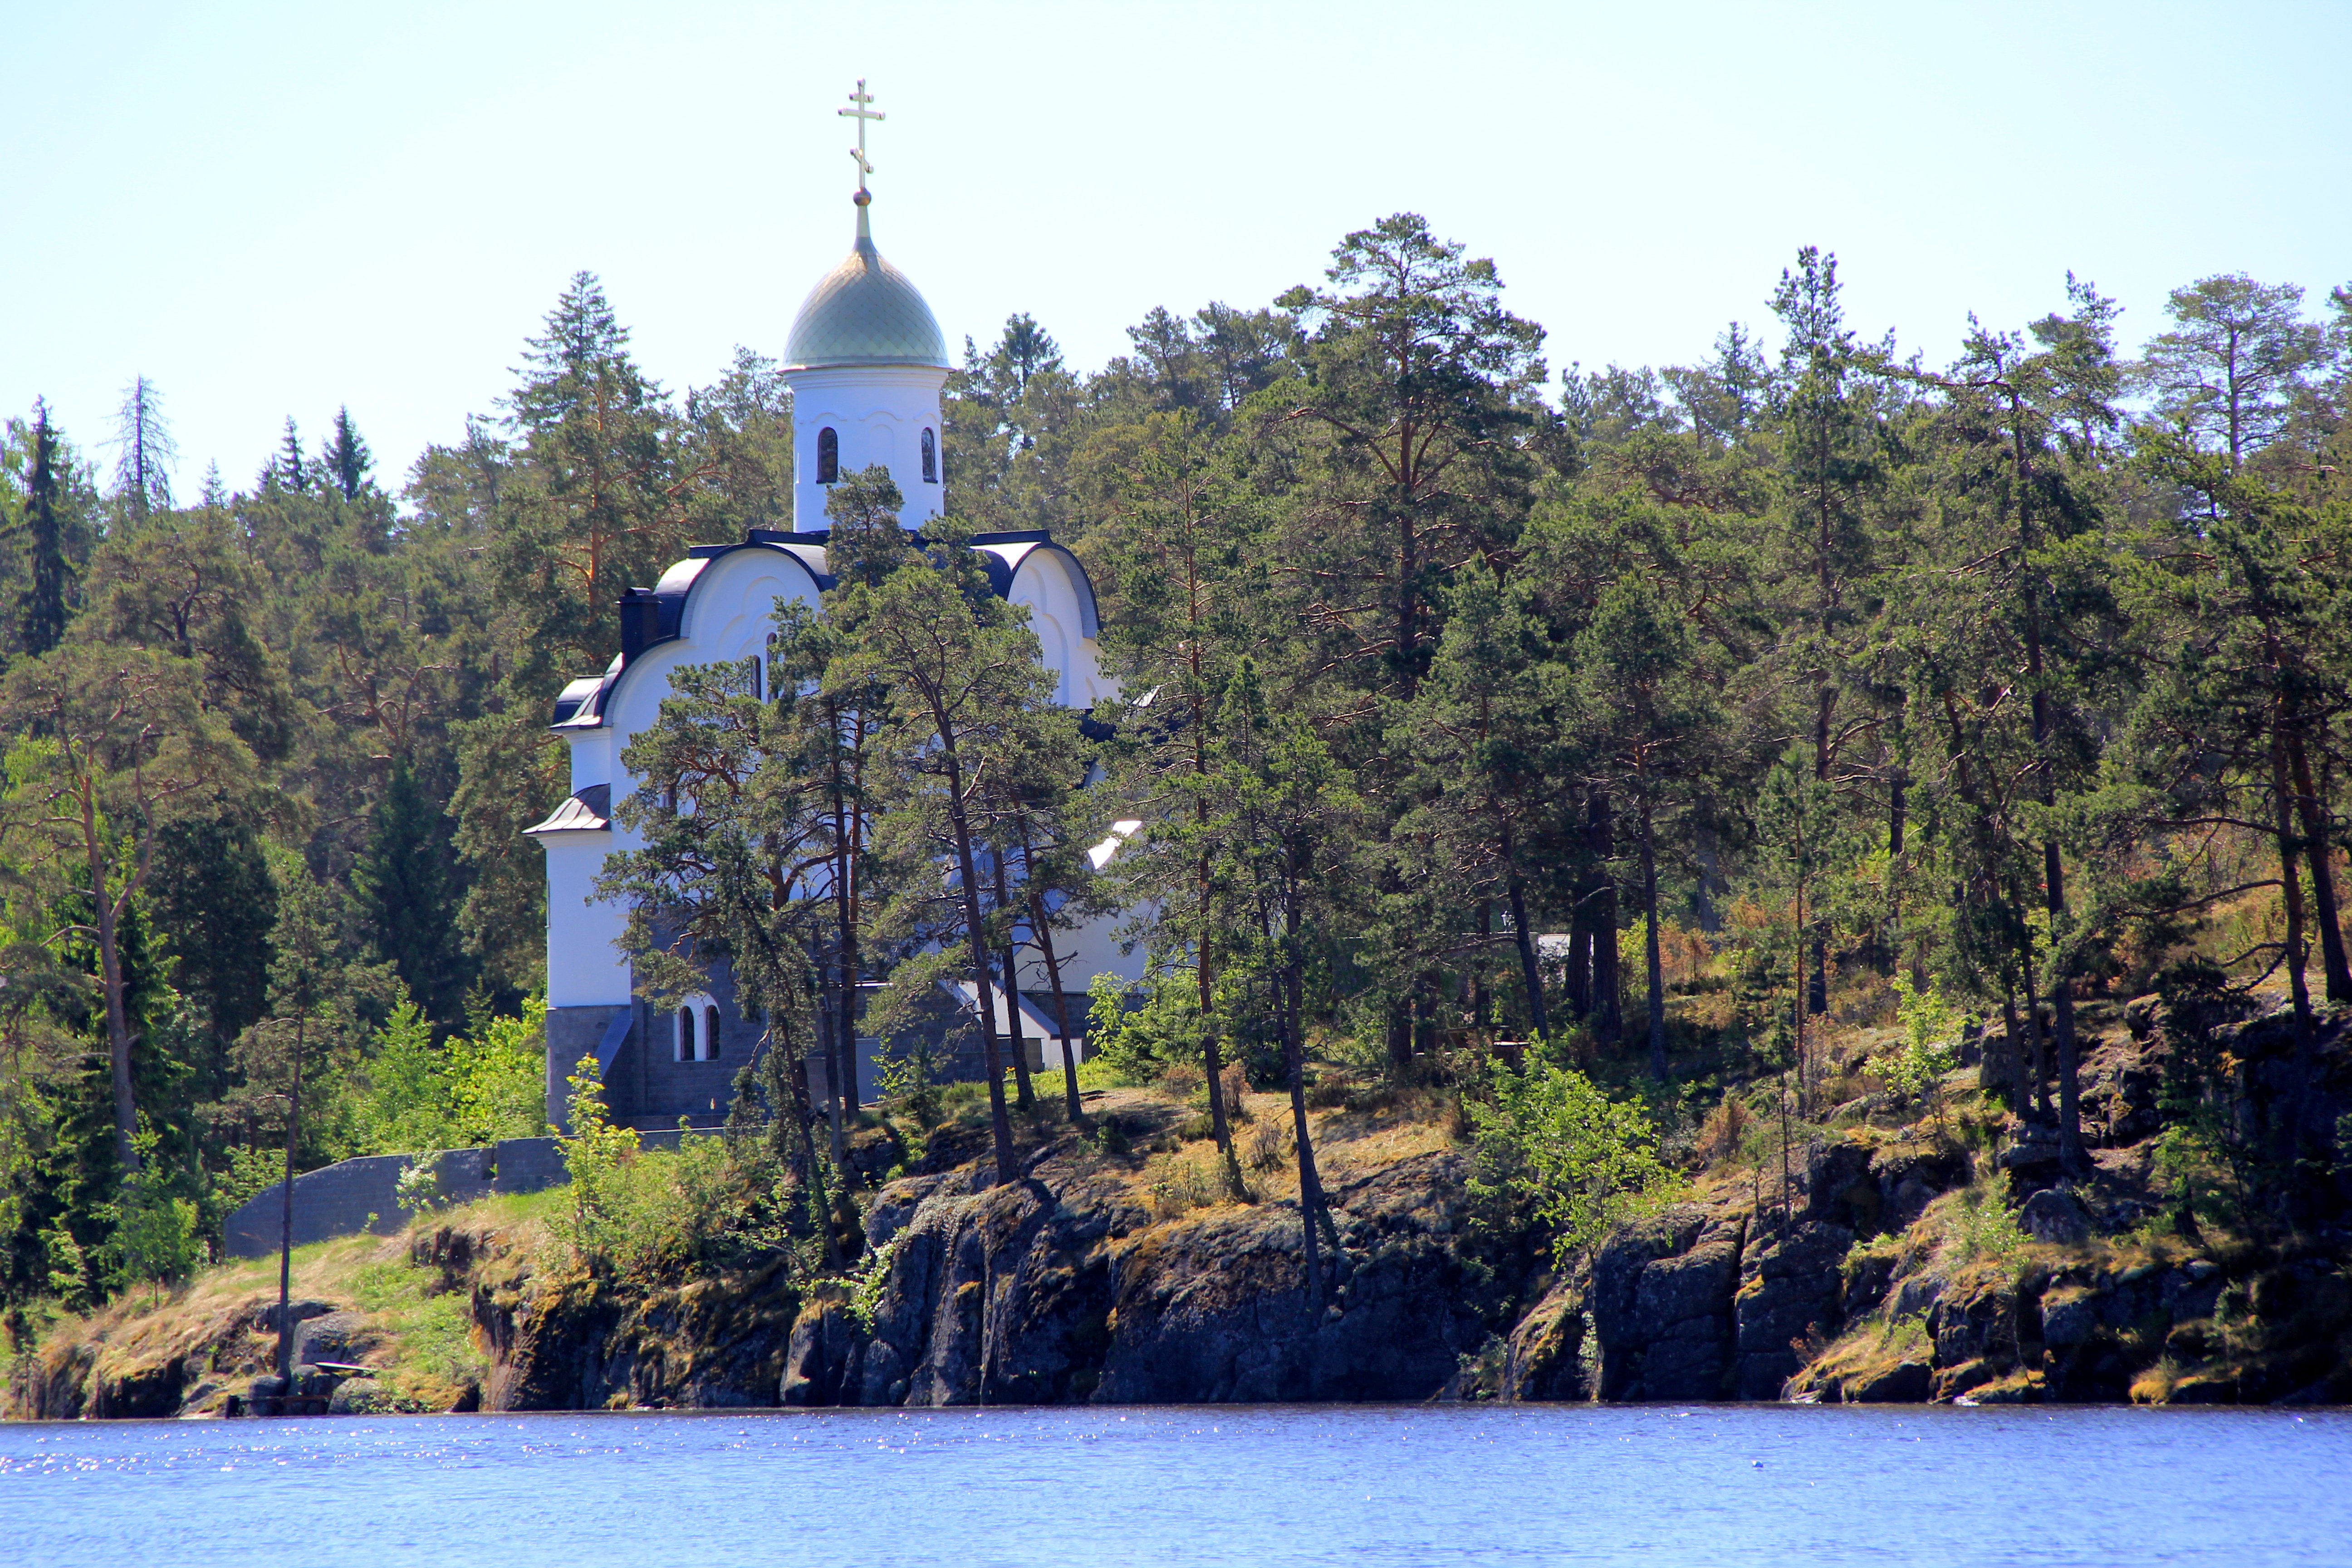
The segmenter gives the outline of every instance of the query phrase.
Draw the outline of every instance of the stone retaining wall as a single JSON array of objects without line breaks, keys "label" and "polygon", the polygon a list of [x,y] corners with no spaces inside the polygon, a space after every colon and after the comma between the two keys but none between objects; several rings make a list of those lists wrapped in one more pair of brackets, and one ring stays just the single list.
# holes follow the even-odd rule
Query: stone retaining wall
[{"label": "stone retaining wall", "polygon": [[[299,1246],[360,1233],[394,1234],[407,1222],[396,1201],[396,1183],[412,1160],[433,1159],[444,1194],[459,1203],[498,1194],[527,1194],[564,1183],[567,1175],[554,1138],[503,1140],[491,1147],[442,1152],[428,1155],[384,1155],[356,1158],[298,1175],[295,1179],[291,1240]],[[224,1225],[224,1253],[230,1258],[258,1258],[277,1250],[282,1235],[284,1183],[280,1182],[258,1193],[229,1215]]]}]

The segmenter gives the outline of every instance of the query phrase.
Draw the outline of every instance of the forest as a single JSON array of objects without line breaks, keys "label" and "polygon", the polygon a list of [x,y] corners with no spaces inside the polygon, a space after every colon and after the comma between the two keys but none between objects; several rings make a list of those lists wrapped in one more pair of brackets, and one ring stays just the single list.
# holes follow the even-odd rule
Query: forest
[{"label": "forest", "polygon": [[[1152,310],[1098,373],[1074,371],[1030,314],[965,351],[946,394],[947,518],[910,541],[887,473],[848,473],[834,489],[826,617],[779,619],[778,670],[695,669],[627,759],[646,787],[617,808],[645,845],[607,866],[648,996],[689,994],[721,958],[772,1043],[739,1079],[737,1119],[772,1137],[819,1241],[856,1105],[813,1103],[801,1059],[907,1017],[942,978],[989,989],[1093,910],[1128,910],[1151,979],[1066,999],[1103,1073],[1199,1082],[1228,1189],[1248,1182],[1225,1100],[1243,1086],[1287,1091],[1312,1258],[1311,1093],[1333,1073],[1444,1089],[1475,1126],[1607,1124],[1670,1165],[1730,1119],[1817,1124],[1864,1090],[1902,1096],[1960,1067],[2085,1171],[2080,1009],[2147,994],[2286,1007],[2306,1071],[2328,1008],[2352,1003],[2341,909],[2352,748],[2352,296],[2227,274],[2183,283],[2134,355],[2113,300],[2070,275],[2035,321],[1975,322],[1946,363],[1848,322],[1835,256],[1805,247],[1698,364],[1559,371],[1545,329],[1511,313],[1497,267],[1402,213],[1342,238],[1318,278],[1261,306]],[[396,477],[379,473],[352,413],[285,429],[268,465],[243,481],[180,476],[163,389],[134,378],[111,428],[63,430],[41,405],[7,423],[0,471],[0,1298],[84,1308],[205,1261],[225,1215],[284,1169],[541,1132],[544,884],[529,827],[567,793],[552,698],[621,646],[619,600],[694,544],[792,527],[791,403],[773,363],[751,351],[682,395],[647,376],[597,278],[578,274],[521,350],[511,392]],[[1081,716],[1055,708],[1028,634],[961,548],[972,532],[1049,528],[1091,574],[1119,705]],[[2185,1120],[2181,1159],[2265,1172],[2289,1211],[2324,1200],[2347,1136],[2311,1094],[2252,1133]],[[1012,1119],[1053,1109],[1018,1053],[986,1079],[997,1173],[1013,1175]],[[1908,1041],[1864,1064],[1832,1058],[1835,1032],[1900,1019]],[[919,1053],[885,1074],[890,1097],[923,1103],[934,1066]],[[1576,1194],[1647,1176],[1559,1183],[1563,1235],[1591,1223]],[[1106,867],[1086,854],[1118,820],[1141,826]],[[1061,1075],[1062,1114],[1083,1124],[1078,1074]]]}]

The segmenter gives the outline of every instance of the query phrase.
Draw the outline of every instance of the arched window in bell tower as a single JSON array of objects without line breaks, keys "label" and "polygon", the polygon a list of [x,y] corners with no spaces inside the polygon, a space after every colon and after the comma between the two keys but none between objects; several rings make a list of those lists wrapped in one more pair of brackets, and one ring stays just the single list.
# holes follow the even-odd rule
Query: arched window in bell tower
[{"label": "arched window in bell tower", "polygon": [[817,437],[817,483],[827,484],[837,482],[839,475],[838,437],[835,427],[828,426],[820,428]]},{"label": "arched window in bell tower", "polygon": [[935,484],[939,482],[939,469],[936,437],[933,429],[926,427],[921,431],[920,445],[920,467],[922,482]]}]

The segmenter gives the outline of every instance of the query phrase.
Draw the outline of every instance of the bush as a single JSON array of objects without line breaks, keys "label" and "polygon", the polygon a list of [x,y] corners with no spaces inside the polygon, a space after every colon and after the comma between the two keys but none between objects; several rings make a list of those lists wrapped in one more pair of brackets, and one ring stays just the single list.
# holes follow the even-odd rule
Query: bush
[{"label": "bush", "polygon": [[447,1198],[440,1184],[436,1162],[429,1158],[413,1160],[404,1165],[395,1184],[395,1203],[403,1213],[413,1217],[436,1211],[446,1204]]},{"label": "bush", "polygon": [[486,1145],[500,1139],[540,1136],[546,1132],[542,1058],[546,1007],[543,998],[533,996],[518,1016],[475,1016],[467,1033],[435,1046],[429,1023],[415,1004],[403,1002],[371,1039],[361,1088],[350,1113],[362,1148],[371,1153],[404,1153]]},{"label": "bush", "polygon": [[1874,1068],[1891,1091],[1906,1103],[1923,1099],[1958,1062],[1957,1037],[1966,1024],[1966,1016],[1945,1002],[1932,985],[1924,991],[1916,989],[1899,973],[1892,983],[1899,999],[1897,1014],[1906,1040],[1899,1049],[1877,1058]]},{"label": "bush", "polygon": [[143,1118],[131,1142],[141,1162],[138,1169],[124,1176],[117,1202],[118,1222],[112,1243],[127,1277],[133,1280],[176,1284],[205,1260],[199,1240],[197,1205],[179,1193],[176,1174],[155,1157],[159,1136],[145,1125]]},{"label": "bush", "polygon": [[557,1137],[570,1182],[571,1203],[564,1215],[563,1237],[581,1262],[592,1264],[607,1259],[623,1235],[627,1193],[624,1167],[637,1154],[639,1141],[635,1130],[612,1124],[603,1093],[601,1075],[593,1056],[583,1056],[568,1078],[570,1131]]},{"label": "bush", "polygon": [[919,1029],[911,1034],[903,1055],[897,1048],[876,1062],[877,1095],[887,1110],[908,1116],[926,1134],[942,1121],[941,1088],[937,1079],[930,1038]]},{"label": "bush", "polygon": [[2012,1258],[2030,1242],[2018,1223],[2015,1209],[1987,1183],[1979,1183],[1959,1192],[1948,1217],[1947,1237],[1964,1262],[1985,1258],[2000,1263]]},{"label": "bush", "polygon": [[1090,1058],[1101,1060],[1125,1085],[1140,1086],[1158,1080],[1171,1063],[1188,1063],[1198,1058],[1198,1009],[1190,987],[1169,975],[1155,976],[1140,999],[1114,975],[1097,974],[1089,986],[1087,1047]]},{"label": "bush", "polygon": [[1554,1255],[1562,1261],[1596,1245],[1618,1224],[1672,1198],[1681,1183],[1659,1158],[1657,1134],[1641,1104],[1612,1100],[1580,1072],[1543,1063],[1531,1063],[1524,1077],[1497,1061],[1490,1065],[1487,1099],[1471,1101],[1469,1110],[1476,1138],[1477,1173],[1471,1183],[1474,1197],[1523,1200],[1555,1231]]}]

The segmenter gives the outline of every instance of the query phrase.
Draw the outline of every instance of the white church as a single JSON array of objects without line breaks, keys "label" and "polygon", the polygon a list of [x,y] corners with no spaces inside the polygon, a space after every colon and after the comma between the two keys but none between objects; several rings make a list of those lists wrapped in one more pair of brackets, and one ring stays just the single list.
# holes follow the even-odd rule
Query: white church
[{"label": "white church", "polygon": [[[941,392],[950,367],[941,329],[915,285],[880,255],[871,236],[865,123],[880,118],[860,83],[849,110],[858,127],[855,243],[848,256],[814,285],[790,328],[783,374],[793,393],[793,531],[754,530],[740,542],[694,546],[649,589],[630,587],[620,600],[621,647],[602,674],[572,680],[556,700],[551,731],[570,746],[571,795],[529,833],[544,849],[547,879],[547,1089],[550,1120],[562,1125],[567,1077],[584,1056],[595,1058],[614,1121],[654,1129],[723,1119],[734,1074],[758,1046],[764,1028],[739,1015],[724,971],[713,974],[711,993],[658,1007],[635,991],[631,963],[619,946],[626,912],[593,890],[609,855],[638,847],[612,809],[638,785],[620,763],[634,736],[654,722],[677,668],[766,657],[779,600],[822,614],[827,574],[825,499],[840,474],[880,464],[906,496],[900,526],[915,532],[943,510]],[[1041,531],[972,537],[996,594],[1025,611],[1064,706],[1085,710],[1117,695],[1100,669],[1096,603],[1086,572],[1071,553]],[[1139,979],[1142,957],[1120,952],[1108,917],[1081,931],[1055,933],[1055,956],[1077,1029],[1089,981],[1098,973]],[[1041,959],[1025,960],[1009,1027],[1004,998],[995,1005],[999,1039],[1017,1033],[1032,1064],[1059,1062],[1058,1027],[1041,994],[1047,984]],[[860,1092],[872,1097],[870,1055],[858,1072]],[[1093,852],[1099,866],[1117,846],[1115,837]],[[969,986],[961,1005],[977,1009]]]}]

